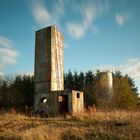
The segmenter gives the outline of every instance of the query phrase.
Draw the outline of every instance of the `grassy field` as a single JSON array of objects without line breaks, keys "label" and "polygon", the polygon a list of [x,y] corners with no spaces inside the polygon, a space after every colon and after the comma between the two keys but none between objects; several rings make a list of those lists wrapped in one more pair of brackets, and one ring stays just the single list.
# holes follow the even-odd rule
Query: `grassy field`
[{"label": "grassy field", "polygon": [[140,112],[114,111],[109,112],[99,111],[96,110],[91,108],[90,110],[81,114],[73,116],[59,117],[47,118],[43,118],[35,116],[29,117],[25,115],[12,113],[1,113],[0,116],[0,140],[6,140],[4,139],[11,140],[58,140],[56,139],[63,140],[140,140]]}]

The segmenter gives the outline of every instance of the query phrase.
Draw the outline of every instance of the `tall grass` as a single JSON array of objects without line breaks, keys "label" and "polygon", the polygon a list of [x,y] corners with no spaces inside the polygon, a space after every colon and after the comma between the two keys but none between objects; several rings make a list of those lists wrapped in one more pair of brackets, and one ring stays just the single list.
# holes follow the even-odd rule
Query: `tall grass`
[{"label": "tall grass", "polygon": [[106,111],[96,110],[95,108],[91,108],[87,111],[83,112],[83,113],[71,116],[67,115],[64,119],[64,117],[42,118],[38,116],[34,116],[30,117],[26,116],[27,115],[13,113],[9,112],[0,114],[0,139],[17,140],[15,139],[22,140],[74,140],[109,140],[139,140],[140,138],[140,112],[128,111],[122,111],[118,110],[112,111]]}]

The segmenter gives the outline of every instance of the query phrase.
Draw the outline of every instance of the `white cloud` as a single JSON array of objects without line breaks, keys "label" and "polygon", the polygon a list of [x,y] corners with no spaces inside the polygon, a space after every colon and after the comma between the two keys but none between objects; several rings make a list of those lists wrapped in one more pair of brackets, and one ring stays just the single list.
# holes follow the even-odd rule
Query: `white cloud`
[{"label": "white cloud", "polygon": [[46,8],[44,3],[43,0],[37,1],[38,0],[34,0],[32,4],[31,10],[32,10],[33,17],[34,17],[37,23],[39,23],[39,24],[44,26],[46,24],[47,25],[52,23],[53,21],[50,14],[49,13],[47,8]]},{"label": "white cloud", "polygon": [[53,8],[52,13],[53,18],[54,16],[55,21],[57,21],[58,22],[60,18],[64,15],[65,11],[65,6],[68,2],[68,0],[56,0],[54,4],[54,8],[53,6],[52,10]]},{"label": "white cloud", "polygon": [[134,15],[130,12],[124,12],[120,13],[116,13],[116,21],[119,27],[120,26],[121,27],[122,26],[128,21],[132,19],[132,15]]},{"label": "white cloud", "polygon": [[19,52],[18,51],[13,49],[11,45],[11,48],[3,48],[5,47],[1,48],[0,49],[0,54],[6,56],[7,57],[16,58],[19,54]]},{"label": "white cloud", "polygon": [[64,48],[68,48],[67,49],[69,48],[69,44],[68,44],[64,42],[63,44]]},{"label": "white cloud", "polygon": [[[70,7],[67,8],[71,8],[71,11],[75,6],[76,12],[75,10],[73,11],[79,14],[79,17],[83,17],[81,21],[75,21],[67,22],[65,28],[66,26],[67,31],[69,34],[69,35],[79,39],[80,38],[84,36],[86,34],[87,30],[91,28],[91,29],[96,35],[98,32],[98,31],[96,27],[91,27],[93,26],[93,22],[106,11],[108,10],[108,3],[103,1],[104,0],[94,1],[96,0],[91,1],[89,0],[80,2],[80,3],[76,1],[62,0],[57,0],[52,2],[51,9],[53,10],[48,9],[46,4],[44,0],[39,0],[41,1],[36,0],[32,0],[32,3],[31,8],[32,14],[37,23],[42,26],[48,26],[52,24],[56,24],[59,25],[59,22],[65,14],[67,12],[69,12],[69,9],[66,9],[66,5]],[[69,16],[69,14],[66,15]]]},{"label": "white cloud", "polygon": [[85,28],[83,27],[84,26],[77,23],[67,23],[66,27],[67,26],[68,33],[72,36],[73,36],[78,39],[84,36],[85,32]]},{"label": "white cloud", "polygon": [[1,76],[5,75],[2,73],[4,72],[0,72],[0,79],[1,77]]},{"label": "white cloud", "polygon": [[[81,4],[77,6],[77,13],[78,11],[81,16],[82,16],[82,20],[78,22],[79,21],[75,22],[76,21],[72,22],[68,22],[66,25],[67,30],[69,34],[73,37],[77,38],[78,39],[83,37],[86,33],[88,29],[93,28],[92,31],[95,33],[97,33],[97,28],[94,26],[93,25],[94,21],[103,14],[109,9],[109,7],[108,3],[106,3],[100,0],[101,1],[86,1],[85,3],[81,3]],[[78,2],[77,4],[79,4]]]},{"label": "white cloud", "polygon": [[[130,58],[126,63],[119,66],[113,66],[109,65],[111,66],[105,66],[97,69],[100,69],[101,71],[105,71],[109,70],[113,72],[118,71],[119,71],[123,74],[125,75],[126,74],[135,80],[136,86],[138,87],[138,91],[140,95],[140,59],[138,58]],[[94,72],[96,72],[95,69]]]},{"label": "white cloud", "polygon": [[108,70],[113,71],[113,72],[118,71],[122,72],[122,74],[127,74],[136,80],[140,80],[140,59],[136,58],[131,58],[124,64],[122,64],[118,66],[110,66],[112,65],[108,66],[105,66],[99,69],[103,71],[106,70],[104,71]]},{"label": "white cloud", "polygon": [[3,67],[4,68],[9,65],[16,64],[17,60],[17,59],[20,54],[18,51],[13,48],[13,44],[14,44],[11,40],[5,37],[0,35],[0,71]]},{"label": "white cloud", "polygon": [[0,35],[0,46],[5,46],[3,47],[10,48],[12,45],[13,47],[13,42],[5,37]]},{"label": "white cloud", "polygon": [[58,23],[60,19],[64,14],[65,12],[64,13],[65,9],[65,4],[66,4],[68,0],[59,0],[53,1],[53,4],[51,8],[52,10],[49,11],[44,0],[32,0],[31,10],[33,15],[33,16],[38,24],[42,26],[48,26],[52,24],[60,24]]},{"label": "white cloud", "polygon": [[137,80],[140,80],[140,59],[136,58],[133,58],[129,59],[127,63],[118,67],[117,69],[121,71],[123,73],[125,73],[129,75],[133,78]]},{"label": "white cloud", "polygon": [[116,15],[116,19],[117,23],[119,26],[123,26],[125,18],[123,18],[125,17],[117,13]]},{"label": "white cloud", "polygon": [[24,76],[25,75],[34,76],[34,72],[19,72],[15,74],[13,74],[17,76],[18,75]]},{"label": "white cloud", "polygon": [[16,61],[14,57],[13,58],[8,56],[3,56],[2,55],[1,60],[0,62],[7,65],[12,64],[16,64]]}]

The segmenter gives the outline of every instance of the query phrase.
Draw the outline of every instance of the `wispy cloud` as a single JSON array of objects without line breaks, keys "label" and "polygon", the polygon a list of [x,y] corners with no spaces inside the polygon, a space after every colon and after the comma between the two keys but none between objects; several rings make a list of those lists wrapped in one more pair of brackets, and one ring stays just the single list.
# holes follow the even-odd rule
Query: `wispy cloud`
[{"label": "wispy cloud", "polygon": [[138,58],[130,58],[127,62],[119,66],[105,66],[99,69],[102,71],[104,71],[109,70],[113,72],[118,71],[119,71],[123,74],[128,74],[128,76],[129,76],[135,80],[136,86],[138,87],[138,91],[140,95],[140,59]]},{"label": "wispy cloud", "polygon": [[67,16],[69,16],[69,10],[65,8],[67,8],[67,5],[72,11],[72,7],[73,9],[77,9],[72,12],[78,13],[81,18],[82,16],[82,19],[80,21],[74,20],[66,22],[66,29],[70,36],[74,37],[78,39],[82,37],[86,34],[87,30],[91,28],[91,29],[96,35],[98,32],[97,27],[93,26],[93,22],[104,13],[109,9],[109,4],[103,0],[95,1],[97,0],[90,1],[90,0],[78,2],[77,1],[61,0],[52,1],[51,4],[51,8],[50,10],[48,6],[47,8],[47,3],[43,0],[37,1],[39,0],[32,0],[31,8],[32,14],[35,20],[39,25],[44,26],[48,26],[52,24],[57,24],[59,27],[59,24],[60,20],[64,17],[66,12],[67,12]]},{"label": "wispy cloud", "polygon": [[69,48],[69,44],[64,42],[63,47],[64,45],[64,48],[68,49]]},{"label": "wispy cloud", "polygon": [[[93,24],[96,19],[101,16],[105,12],[109,9],[109,5],[106,1],[106,3],[100,0],[98,1],[87,1],[83,3],[82,3],[79,5],[79,3],[77,3],[75,4],[77,7],[77,12],[79,12],[79,13],[82,17],[82,21],[78,21],[68,22],[66,25],[67,30],[69,34],[73,37],[77,38],[78,39],[83,37],[86,33],[88,29],[92,28],[94,29],[93,31],[92,29],[92,31],[97,33],[97,30],[95,30],[96,29],[98,29],[94,26],[94,28],[93,27]],[[77,4],[78,4],[78,6],[76,5]]]},{"label": "wispy cloud", "polygon": [[116,18],[115,16],[116,20],[116,21],[119,27],[120,25],[120,27],[123,26],[127,21],[131,20],[133,15],[132,12],[124,12],[120,13],[116,13]]},{"label": "wispy cloud", "polygon": [[38,24],[43,25],[47,24],[46,25],[53,23],[51,22],[53,22],[53,18],[52,20],[50,13],[48,11],[47,6],[46,8],[43,0],[37,1],[38,0],[34,0],[33,2],[32,0],[32,4],[31,8],[33,16]]},{"label": "wispy cloud", "polygon": [[53,9],[52,12],[51,11],[53,18],[54,16],[55,21],[57,21],[58,22],[64,14],[65,12],[65,5],[68,4],[69,0],[56,0],[54,3]]},{"label": "wispy cloud", "polygon": [[11,48],[12,45],[13,47],[13,42],[7,38],[3,36],[0,35],[0,46],[3,46],[7,48]]},{"label": "wispy cloud", "polygon": [[59,0],[53,1],[52,10],[49,10],[47,7],[47,2],[46,4],[44,0],[32,0],[31,8],[32,14],[37,23],[42,26],[48,26],[52,24],[59,24],[59,22],[60,18],[64,15],[65,11],[64,13],[65,9],[65,4],[66,4],[68,0]]},{"label": "wispy cloud", "polygon": [[86,28],[81,24],[80,23],[76,23],[72,22],[74,23],[67,23],[66,27],[69,34],[70,35],[73,37],[77,38],[78,39],[84,36],[85,32],[86,32]]},{"label": "wispy cloud", "polygon": [[111,65],[109,66],[105,66],[101,68],[100,69],[100,70],[104,70],[119,71],[123,73],[123,74],[127,74],[136,80],[140,80],[140,59],[138,58],[129,58],[131,59],[127,59],[129,60],[123,64],[122,64],[118,66],[111,66]]},{"label": "wispy cloud", "polygon": [[26,75],[33,76],[34,74],[34,72],[19,72],[15,74],[16,76],[19,75],[23,76]]},{"label": "wispy cloud", "polygon": [[4,74],[2,73],[4,72],[0,72],[0,80]]},{"label": "wispy cloud", "polygon": [[127,63],[118,67],[117,69],[121,71],[123,73],[125,73],[129,75],[133,78],[138,79],[136,80],[140,80],[140,59],[136,58],[132,58],[130,59],[129,59]]},{"label": "wispy cloud", "polygon": [[0,35],[0,70],[3,68],[7,67],[5,66],[16,64],[18,56],[21,54],[15,49],[14,49],[13,45],[14,47],[14,43],[9,39],[5,37]]}]

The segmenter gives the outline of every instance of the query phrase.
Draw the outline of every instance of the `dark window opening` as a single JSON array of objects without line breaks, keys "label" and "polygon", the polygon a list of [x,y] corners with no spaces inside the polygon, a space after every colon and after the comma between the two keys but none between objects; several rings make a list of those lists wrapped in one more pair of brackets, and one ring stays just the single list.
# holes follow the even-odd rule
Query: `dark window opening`
[{"label": "dark window opening", "polygon": [[80,93],[77,93],[77,98],[80,98]]}]

